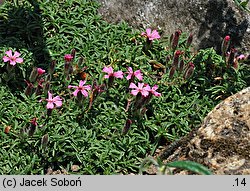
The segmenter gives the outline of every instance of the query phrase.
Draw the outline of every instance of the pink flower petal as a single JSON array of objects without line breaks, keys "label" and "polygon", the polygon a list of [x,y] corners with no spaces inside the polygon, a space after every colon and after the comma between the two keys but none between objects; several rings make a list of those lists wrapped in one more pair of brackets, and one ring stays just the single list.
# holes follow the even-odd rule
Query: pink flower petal
[{"label": "pink flower petal", "polygon": [[10,65],[14,65],[12,66],[16,65],[16,62],[10,59]]},{"label": "pink flower petal", "polygon": [[143,89],[144,83],[139,83],[138,81],[138,87],[141,91]]},{"label": "pink flower petal", "polygon": [[86,97],[88,97],[88,92],[85,90],[81,90],[81,93]]},{"label": "pink flower petal", "polygon": [[128,80],[130,80],[132,78],[132,74],[130,74],[125,78]]},{"label": "pink flower petal", "polygon": [[52,95],[48,90],[48,100],[52,100]]},{"label": "pink flower petal", "polygon": [[128,73],[128,76],[125,78],[128,80],[130,80],[132,77],[134,73],[133,72],[132,67],[128,67],[127,70],[129,71],[125,73]]},{"label": "pink flower petal", "polygon": [[72,94],[73,94],[76,98],[79,91],[78,87]]},{"label": "pink flower petal", "polygon": [[104,78],[107,79],[109,78],[109,75],[104,75]]},{"label": "pink flower petal", "polygon": [[147,36],[150,36],[151,34],[151,29],[149,28],[147,28],[146,31]]},{"label": "pink flower petal", "polygon": [[139,79],[141,82],[143,80],[143,76],[140,70],[136,70],[134,73],[135,77]]},{"label": "pink flower petal", "polygon": [[91,85],[88,85],[84,86],[84,89],[89,90],[91,90]]},{"label": "pink flower petal", "polygon": [[82,87],[86,82],[86,80],[83,81],[82,79],[79,84],[79,87]]},{"label": "pink flower petal", "polygon": [[60,100],[55,101],[54,103],[57,107],[61,107],[62,105],[62,101]]},{"label": "pink flower petal", "polygon": [[133,82],[131,83],[130,84],[129,88],[133,88],[137,89],[138,88]]},{"label": "pink flower petal", "polygon": [[114,74],[114,77],[119,78],[123,78],[123,72],[121,71],[116,71],[118,72],[114,72],[113,76]]},{"label": "pink flower petal", "polygon": [[3,59],[4,62],[6,62],[10,61],[10,58],[6,56],[4,56]]},{"label": "pink flower petal", "polygon": [[151,91],[151,87],[147,84],[143,89],[147,91]]},{"label": "pink flower petal", "polygon": [[237,59],[241,60],[245,58],[245,55],[242,54],[238,56]]},{"label": "pink flower petal", "polygon": [[14,60],[18,63],[23,63],[23,58],[17,58]]},{"label": "pink flower petal", "polygon": [[158,89],[158,85],[154,85],[152,88],[153,92],[154,91]]},{"label": "pink flower petal", "polygon": [[137,95],[139,91],[137,90],[133,90],[132,89],[131,94],[135,96]]},{"label": "pink flower petal", "polygon": [[15,51],[13,57],[17,57],[16,58],[20,56],[21,54],[19,52]]},{"label": "pink flower petal", "polygon": [[6,54],[10,57],[12,57],[12,50],[9,50],[4,53]]},{"label": "pink flower petal", "polygon": [[109,74],[112,74],[113,73],[113,69],[110,65],[110,67],[105,67],[103,68],[103,72],[105,72]]},{"label": "pink flower petal", "polygon": [[78,86],[76,86],[68,85],[69,90],[71,88],[78,88]]},{"label": "pink flower petal", "polygon": [[55,96],[53,99],[53,101],[61,101],[62,100],[59,96]]},{"label": "pink flower petal", "polygon": [[152,38],[157,39],[161,38],[160,37],[159,33],[155,30],[153,30],[152,35],[151,34]]},{"label": "pink flower petal", "polygon": [[158,89],[158,85],[154,85],[151,90],[151,93],[156,96],[158,97],[161,96],[161,93],[155,91]]},{"label": "pink flower petal", "polygon": [[46,106],[47,109],[53,109],[54,107],[53,103],[52,102],[48,102]]},{"label": "pink flower petal", "polygon": [[142,96],[147,97],[149,94],[150,93],[146,90],[144,88],[141,92]]},{"label": "pink flower petal", "polygon": [[152,93],[157,97],[160,97],[161,95],[161,93],[156,92]]},{"label": "pink flower petal", "polygon": [[127,69],[130,75],[131,74],[133,73],[132,67],[128,67]]}]

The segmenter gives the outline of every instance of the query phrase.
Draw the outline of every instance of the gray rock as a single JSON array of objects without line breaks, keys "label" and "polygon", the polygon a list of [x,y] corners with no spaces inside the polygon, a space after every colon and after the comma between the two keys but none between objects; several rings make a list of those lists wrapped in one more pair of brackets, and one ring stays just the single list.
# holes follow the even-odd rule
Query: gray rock
[{"label": "gray rock", "polygon": [[[165,162],[169,162],[179,160],[191,160],[203,164],[213,171],[214,174],[232,174],[236,175],[241,174],[250,174],[250,87],[249,87],[229,97],[219,104],[208,114],[200,128],[196,129],[187,136],[169,146],[160,152],[159,157]],[[190,174],[188,171],[175,169],[174,174]]]},{"label": "gray rock", "polygon": [[123,20],[127,22],[134,27],[141,28],[152,27],[161,29],[167,35],[172,34],[176,29],[180,29],[184,32],[188,33],[190,32],[194,34],[194,49],[213,47],[219,51],[222,40],[226,35],[230,35],[232,38],[232,43],[242,51],[244,52],[248,52],[250,48],[250,31],[249,24],[250,18],[249,14],[238,7],[233,0],[210,0],[206,1],[202,0],[142,0],[98,0],[102,5],[99,10],[100,14],[108,21],[117,23]]}]

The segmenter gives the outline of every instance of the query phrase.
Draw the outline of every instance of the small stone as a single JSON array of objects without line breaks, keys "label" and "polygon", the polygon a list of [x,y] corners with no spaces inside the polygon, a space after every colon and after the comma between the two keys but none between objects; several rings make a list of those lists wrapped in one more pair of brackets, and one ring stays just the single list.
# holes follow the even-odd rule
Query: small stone
[{"label": "small stone", "polygon": [[75,172],[79,171],[80,167],[77,165],[72,165],[71,168],[72,171]]}]

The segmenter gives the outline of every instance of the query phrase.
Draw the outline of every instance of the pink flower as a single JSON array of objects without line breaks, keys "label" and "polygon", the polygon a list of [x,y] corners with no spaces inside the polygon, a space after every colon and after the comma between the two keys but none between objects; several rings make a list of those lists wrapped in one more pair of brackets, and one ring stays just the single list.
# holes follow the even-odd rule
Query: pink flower
[{"label": "pink flower", "polygon": [[238,56],[237,59],[237,60],[241,60],[245,59],[245,55],[242,54]]},{"label": "pink flower", "polygon": [[149,91],[151,90],[149,86],[145,86],[144,83],[138,83],[138,87],[133,83],[131,83],[129,87],[129,88],[133,89],[131,92],[131,94],[135,96],[139,93],[141,93],[142,96],[147,97],[149,95]]},{"label": "pink flower", "polygon": [[57,96],[53,98],[52,99],[52,95],[48,90],[48,99],[45,100],[48,102],[46,106],[48,110],[49,109],[53,109],[56,105],[56,107],[61,107],[62,105],[62,99],[58,96]]},{"label": "pink flower", "polygon": [[128,67],[128,73],[127,71],[128,75],[126,78],[128,80],[129,80],[135,76],[135,77],[141,81],[142,81],[143,77],[143,75],[140,70],[136,70],[134,73],[131,67]]},{"label": "pink flower", "polygon": [[223,40],[221,47],[222,56],[224,57],[227,56],[227,51],[229,47],[230,41],[230,36],[228,35],[226,36],[225,37]]},{"label": "pink flower", "polygon": [[[158,92],[156,91],[158,89],[158,85],[155,85],[152,88],[149,87],[150,88],[150,93],[153,94],[153,95],[158,97],[161,96],[161,93]],[[149,86],[149,85],[148,85]]]},{"label": "pink flower", "polygon": [[14,55],[12,55],[12,50],[9,50],[4,53],[8,55],[6,56],[4,56],[3,59],[4,62],[8,62],[9,61],[11,66],[12,64],[13,66],[17,64],[15,63],[22,63],[23,61],[22,57],[21,59],[20,57],[19,59],[20,53],[16,51],[15,50]]},{"label": "pink flower", "polygon": [[67,62],[71,62],[73,58],[74,57],[70,54],[66,54],[64,57],[64,60]]},{"label": "pink flower", "polygon": [[228,42],[230,40],[230,36],[228,35],[227,36],[226,35],[224,39],[226,39],[224,40]]},{"label": "pink flower", "polygon": [[76,98],[79,91],[80,93],[81,91],[82,95],[84,95],[86,97],[88,96],[88,92],[85,90],[91,90],[91,86],[89,85],[85,85],[85,86],[83,85],[87,82],[86,81],[82,81],[82,79],[79,84],[79,86],[75,86],[69,85],[68,88],[73,88],[77,89],[73,92],[73,94]]},{"label": "pink flower", "polygon": [[107,79],[109,78],[112,77],[120,78],[123,78],[123,72],[121,71],[113,72],[113,68],[111,66],[109,67],[105,67],[103,68],[103,72],[107,73],[108,74],[103,77]]},{"label": "pink flower", "polygon": [[146,28],[146,33],[144,32],[141,33],[141,35],[146,37],[151,41],[155,39],[160,39],[160,36],[158,32],[156,31],[158,30],[153,30],[151,34],[151,30],[149,27],[147,30]]},{"label": "pink flower", "polygon": [[41,68],[37,68],[38,75],[41,75],[45,73],[45,72],[46,71]]}]

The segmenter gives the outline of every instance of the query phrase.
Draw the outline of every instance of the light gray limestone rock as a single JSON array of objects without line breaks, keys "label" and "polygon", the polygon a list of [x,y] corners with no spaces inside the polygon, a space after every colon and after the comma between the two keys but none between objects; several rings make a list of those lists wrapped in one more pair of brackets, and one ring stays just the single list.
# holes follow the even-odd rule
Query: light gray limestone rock
[{"label": "light gray limestone rock", "polygon": [[[165,162],[169,162],[177,160],[191,160],[202,164],[206,166],[216,174],[232,174],[236,175],[241,174],[250,174],[250,87],[249,87],[229,97],[215,107],[207,116],[204,120],[200,128],[196,129],[187,136],[183,138],[161,151],[159,156]],[[191,174],[189,172],[176,169],[173,173],[177,174]]]},{"label": "light gray limestone rock", "polygon": [[180,29],[184,32],[188,33],[190,32],[194,34],[194,48],[196,49],[212,47],[219,51],[222,40],[226,35],[230,35],[232,38],[232,42],[234,46],[244,53],[244,52],[249,53],[250,47],[250,26],[249,28],[250,15],[235,4],[233,0],[180,0],[182,1],[174,0],[101,0],[97,0],[101,5],[99,12],[103,17],[105,19],[110,22],[119,22],[123,20],[127,22],[134,27],[141,28],[150,27],[159,28],[167,35],[172,34],[176,29]]}]

